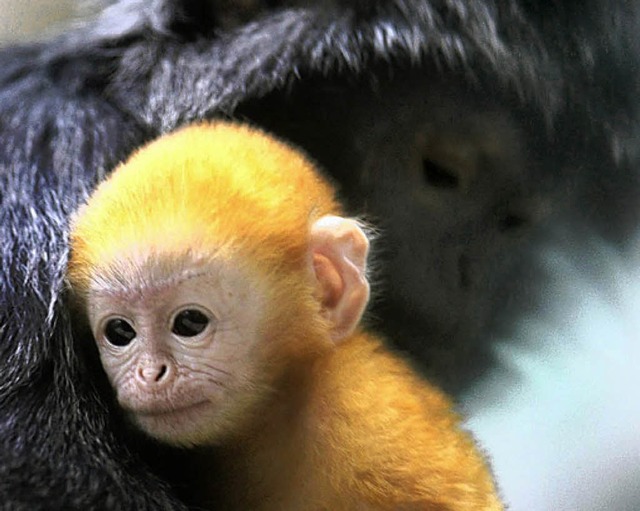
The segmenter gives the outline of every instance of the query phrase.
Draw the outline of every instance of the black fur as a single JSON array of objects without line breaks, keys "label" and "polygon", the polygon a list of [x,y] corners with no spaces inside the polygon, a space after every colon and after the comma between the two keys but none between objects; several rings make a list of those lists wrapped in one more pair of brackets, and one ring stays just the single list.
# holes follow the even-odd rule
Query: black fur
[{"label": "black fur", "polygon": [[[428,0],[260,1],[233,3],[222,1],[124,0],[108,5],[99,18],[49,42],[0,50],[0,459],[0,508],[10,509],[182,509],[182,505],[140,458],[138,445],[119,424],[84,347],[88,341],[63,300],[68,216],[113,166],[146,140],[198,119],[231,116],[258,123],[304,147],[334,177],[349,208],[382,226],[378,248],[381,290],[370,319],[453,393],[465,388],[494,361],[483,343],[474,342],[494,326],[506,299],[520,303],[535,277],[526,274],[527,252],[548,226],[561,220],[594,230],[620,245],[637,222],[638,176],[638,4],[622,1]],[[483,165],[467,173],[434,160],[431,141],[444,132],[449,142],[496,143],[502,152],[483,155]]]}]

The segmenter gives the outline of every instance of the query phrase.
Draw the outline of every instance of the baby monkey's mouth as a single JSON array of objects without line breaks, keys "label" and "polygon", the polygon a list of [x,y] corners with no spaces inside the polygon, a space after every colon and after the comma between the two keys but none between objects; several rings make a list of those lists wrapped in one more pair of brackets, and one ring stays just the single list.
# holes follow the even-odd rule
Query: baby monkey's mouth
[{"label": "baby monkey's mouth", "polygon": [[164,403],[156,405],[134,408],[129,408],[129,412],[139,417],[143,418],[147,417],[151,418],[182,414],[199,411],[211,403],[207,400],[203,400],[188,404],[183,403],[175,404],[166,404]]}]

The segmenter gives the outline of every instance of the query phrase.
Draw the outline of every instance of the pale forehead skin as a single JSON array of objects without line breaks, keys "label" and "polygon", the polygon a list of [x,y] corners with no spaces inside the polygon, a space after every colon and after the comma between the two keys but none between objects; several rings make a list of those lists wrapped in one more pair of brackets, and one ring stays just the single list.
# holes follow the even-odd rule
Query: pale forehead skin
[{"label": "pale forehead skin", "polygon": [[123,257],[110,266],[110,270],[95,272],[88,293],[88,311],[90,319],[96,310],[102,310],[104,315],[104,305],[120,307],[121,312],[128,308],[147,305],[164,296],[173,296],[177,299],[179,290],[188,291],[192,286],[202,287],[199,283],[193,284],[194,280],[206,282],[213,289],[220,291],[221,297],[226,296],[230,298],[241,291],[243,279],[239,270],[231,265],[226,265],[218,258],[210,258],[206,260],[187,254],[183,256],[165,256],[158,258]]}]

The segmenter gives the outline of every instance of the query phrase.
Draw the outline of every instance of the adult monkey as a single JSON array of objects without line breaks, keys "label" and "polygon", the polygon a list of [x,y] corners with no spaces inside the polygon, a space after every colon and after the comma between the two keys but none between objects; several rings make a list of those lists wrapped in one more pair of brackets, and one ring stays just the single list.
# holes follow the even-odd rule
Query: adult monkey
[{"label": "adult monkey", "polygon": [[107,413],[88,376],[88,361],[74,357],[71,326],[61,300],[67,217],[83,197],[118,162],[146,140],[196,119],[228,114],[245,117],[301,145],[341,182],[343,195],[354,212],[366,213],[386,234],[379,246],[384,291],[371,314],[450,391],[463,392],[493,361],[487,346],[476,342],[502,308],[503,284],[524,264],[531,243],[559,218],[586,226],[619,245],[636,222],[637,50],[635,43],[639,7],[626,2],[423,1],[283,2],[196,2],[127,0],[110,4],[98,19],[53,41],[0,52],[0,272],[0,502],[10,509],[180,509],[183,505],[154,476],[124,439],[117,420]]}]

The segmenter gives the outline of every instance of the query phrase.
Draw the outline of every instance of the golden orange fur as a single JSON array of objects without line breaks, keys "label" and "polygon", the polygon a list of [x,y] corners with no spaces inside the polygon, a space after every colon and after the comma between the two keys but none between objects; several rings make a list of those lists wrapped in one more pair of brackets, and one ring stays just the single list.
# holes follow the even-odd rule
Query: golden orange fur
[{"label": "golden orange fur", "polygon": [[181,254],[188,246],[192,252],[211,252],[211,247],[242,246],[254,256],[258,254],[274,267],[281,264],[299,264],[306,252],[308,227],[314,219],[329,213],[339,213],[340,208],[334,200],[332,191],[307,160],[284,144],[258,131],[245,126],[216,123],[182,130],[157,140],[135,154],[115,171],[110,179],[102,183],[91,198],[91,208],[83,208],[75,218],[72,234],[73,255],[69,269],[70,279],[84,289],[89,285],[89,269],[107,268],[122,257],[122,250]]},{"label": "golden orange fur", "polygon": [[359,329],[338,342],[330,339],[325,322],[312,319],[320,312],[314,284],[304,277],[309,265],[309,229],[314,221],[326,214],[341,214],[332,189],[299,153],[259,131],[225,122],[190,127],[162,138],[138,152],[102,185],[73,222],[69,278],[72,288],[82,296],[113,272],[125,280],[136,277],[125,266],[143,256],[174,261],[218,257],[226,264],[238,264],[274,289],[268,297],[263,330],[270,333],[260,351],[261,371],[270,373],[267,389],[251,412],[244,409],[248,422],[238,423],[235,434],[217,438],[197,451],[202,467],[200,482],[193,483],[201,505],[210,505],[212,509],[288,511],[414,510],[495,511],[502,509],[489,468],[445,395],[417,376],[406,362],[389,351],[379,339]]}]

